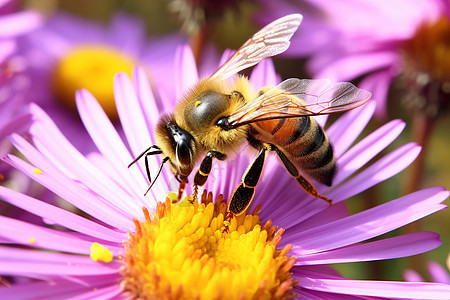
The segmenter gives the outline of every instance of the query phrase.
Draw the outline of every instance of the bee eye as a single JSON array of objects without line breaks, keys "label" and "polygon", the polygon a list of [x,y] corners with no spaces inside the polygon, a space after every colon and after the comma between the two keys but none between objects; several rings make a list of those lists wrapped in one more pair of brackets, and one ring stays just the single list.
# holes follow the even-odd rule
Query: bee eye
[{"label": "bee eye", "polygon": [[190,148],[188,142],[184,139],[179,139],[176,146],[176,157],[180,165],[189,165],[191,162],[191,157]]}]

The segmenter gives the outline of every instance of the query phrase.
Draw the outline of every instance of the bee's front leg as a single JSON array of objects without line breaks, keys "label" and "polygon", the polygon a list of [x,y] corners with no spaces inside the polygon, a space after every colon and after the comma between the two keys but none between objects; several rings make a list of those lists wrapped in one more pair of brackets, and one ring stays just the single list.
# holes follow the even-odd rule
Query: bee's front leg
[{"label": "bee's front leg", "polygon": [[178,200],[176,201],[180,201],[185,188],[186,183],[188,182],[187,178],[183,178],[181,179],[177,174],[175,177],[176,179],[179,183],[178,196]]},{"label": "bee's front leg", "polygon": [[226,155],[222,153],[216,151],[210,150],[207,154],[202,161],[199,168],[196,173],[194,179],[194,191],[193,195],[194,197],[192,201],[192,202],[196,201],[197,197],[197,188],[198,186],[202,186],[205,184],[209,174],[210,174],[212,166],[212,158],[216,158],[220,160],[222,160],[226,159]]}]

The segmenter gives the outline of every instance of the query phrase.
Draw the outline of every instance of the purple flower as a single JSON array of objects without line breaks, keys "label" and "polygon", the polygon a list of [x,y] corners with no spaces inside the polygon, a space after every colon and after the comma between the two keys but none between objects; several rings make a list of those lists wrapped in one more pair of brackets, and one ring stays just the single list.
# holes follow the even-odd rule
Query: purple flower
[{"label": "purple flower", "polygon": [[76,113],[75,96],[75,91],[81,88],[85,88],[91,91],[114,122],[117,117],[114,102],[114,96],[112,90],[114,73],[123,71],[130,75],[133,66],[137,64],[143,66],[150,75],[150,80],[161,86],[162,93],[167,84],[163,84],[173,71],[173,58],[177,46],[185,41],[180,35],[174,35],[161,38],[148,38],[145,34],[145,25],[138,18],[122,13],[116,13],[112,18],[109,24],[105,25],[95,22],[86,20],[61,12],[51,16],[40,30],[21,39],[20,48],[20,54],[26,62],[28,73],[33,80],[28,99],[45,109],[66,136],[85,153],[93,150],[93,146],[88,143],[89,139]]},{"label": "purple flower", "polygon": [[[435,95],[426,90],[442,89],[442,93],[447,94],[441,99],[448,98],[448,91],[446,87],[450,78],[450,64],[448,60],[450,46],[446,38],[450,33],[450,3],[446,0],[420,0],[411,2],[407,0],[379,1],[366,1],[358,0],[344,1],[299,0],[290,2],[270,1],[261,1],[265,7],[262,14],[258,16],[258,20],[263,23],[286,13],[301,12],[305,15],[301,30],[293,37],[292,45],[285,55],[300,57],[308,56],[307,68],[315,78],[332,78],[339,81],[348,81],[363,77],[360,87],[371,91],[377,103],[376,115],[385,118],[387,93],[394,79],[403,74],[408,89],[420,89],[410,91],[414,99],[408,99],[408,105],[435,115],[445,104],[441,104],[436,108],[435,102],[428,108],[416,95],[423,94],[428,98]],[[431,82],[439,82],[436,88]],[[426,99],[430,102],[437,101]]]},{"label": "purple flower", "polygon": [[[56,227],[39,226],[4,216],[0,217],[0,274],[15,279],[10,288],[0,288],[0,297],[16,299],[30,298],[158,298],[165,297],[238,298],[268,297],[312,299],[376,299],[404,298],[421,299],[448,299],[450,286],[442,284],[352,280],[343,278],[326,264],[387,259],[413,255],[433,249],[440,244],[438,234],[431,232],[418,232],[371,242],[361,243],[445,208],[442,203],[450,194],[442,187],[425,189],[362,212],[349,216],[342,201],[400,172],[413,161],[421,149],[414,142],[403,145],[361,171],[362,167],[395,139],[403,129],[404,123],[398,120],[389,122],[351,147],[373,114],[375,107],[373,102],[344,114],[326,131],[335,149],[339,170],[331,188],[317,185],[321,193],[334,200],[333,206],[307,196],[276,159],[269,158],[249,214],[232,219],[228,234],[224,232],[225,199],[229,197],[251,160],[243,151],[222,163],[216,163],[204,188],[216,195],[224,194],[211,204],[212,195],[201,197],[202,204],[190,204],[186,199],[177,205],[171,204],[169,190],[177,190],[177,184],[169,170],[165,167],[146,198],[143,193],[148,183],[143,164],[126,167],[142,150],[153,144],[155,123],[163,112],[173,111],[176,98],[155,98],[142,67],[133,70],[131,81],[125,73],[117,74],[114,81],[115,100],[124,135],[122,139],[94,97],[86,90],[77,91],[76,99],[81,118],[98,151],[85,157],[62,134],[46,113],[36,105],[29,106],[34,122],[30,129],[31,142],[15,134],[10,136],[11,141],[27,160],[9,154],[4,160],[82,211],[82,216],[4,187],[0,187],[0,196],[8,202],[52,222]],[[192,54],[186,46],[177,52],[179,65],[175,79],[176,95],[186,92],[198,79]],[[255,88],[276,84],[279,80],[269,59],[256,66],[250,79]],[[149,156],[151,169],[160,163],[160,157]],[[327,118],[321,117],[318,121],[323,125]],[[19,284],[22,277],[31,279]]]}]

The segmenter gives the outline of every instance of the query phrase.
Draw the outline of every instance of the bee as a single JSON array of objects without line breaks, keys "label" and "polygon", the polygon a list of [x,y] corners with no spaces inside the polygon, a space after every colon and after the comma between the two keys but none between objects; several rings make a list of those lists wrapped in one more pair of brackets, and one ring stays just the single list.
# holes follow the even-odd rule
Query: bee
[{"label": "bee", "polygon": [[315,120],[313,116],[343,112],[363,105],[371,96],[370,92],[360,89],[347,82],[332,83],[328,80],[288,79],[274,87],[265,87],[256,92],[252,88],[247,78],[236,74],[240,71],[255,65],[263,59],[284,52],[290,45],[289,41],[302,21],[301,14],[292,14],[279,19],[267,25],[241,46],[233,56],[212,75],[200,81],[179,101],[173,113],[161,117],[158,123],[155,136],[156,144],[151,146],[139,155],[130,165],[144,156],[147,175],[151,183],[148,159],[149,155],[162,154],[164,157],[159,168],[158,177],[164,164],[168,163],[179,183],[178,199],[181,199],[187,180],[199,161],[200,163],[193,180],[195,198],[197,193],[197,188],[205,184],[212,167],[213,159],[224,160],[246,143],[257,150],[258,154],[244,174],[240,183],[232,194],[228,204],[228,211],[232,216],[242,214],[251,204],[263,168],[264,162],[269,151],[275,152],[288,172],[308,194],[326,201],[331,204],[331,200],[321,195],[307,178],[315,180],[330,187],[337,168],[332,146],[324,131]]}]

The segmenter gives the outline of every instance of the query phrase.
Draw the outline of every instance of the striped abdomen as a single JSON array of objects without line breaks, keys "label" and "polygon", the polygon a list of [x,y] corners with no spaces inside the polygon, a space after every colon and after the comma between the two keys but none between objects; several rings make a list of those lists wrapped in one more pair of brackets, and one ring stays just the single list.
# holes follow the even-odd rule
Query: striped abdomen
[{"label": "striped abdomen", "polygon": [[254,137],[263,142],[274,144],[276,146],[285,153],[285,154],[303,173],[320,182],[330,186],[335,172],[336,166],[332,147],[326,135],[322,129],[312,117],[305,117],[278,119],[262,121],[252,124],[252,126],[257,133]]}]

